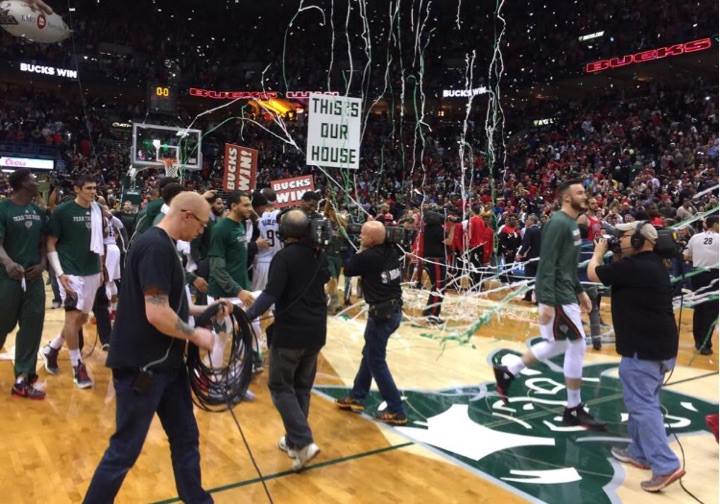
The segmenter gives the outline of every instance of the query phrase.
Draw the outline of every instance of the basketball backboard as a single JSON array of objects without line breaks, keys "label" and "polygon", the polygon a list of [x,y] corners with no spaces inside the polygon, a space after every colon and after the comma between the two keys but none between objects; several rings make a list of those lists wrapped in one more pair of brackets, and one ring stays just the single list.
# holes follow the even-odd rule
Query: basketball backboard
[{"label": "basketball backboard", "polygon": [[133,123],[133,140],[131,154],[132,166],[137,167],[164,166],[163,159],[168,158],[174,158],[180,168],[190,170],[200,170],[202,166],[202,132],[197,129],[188,129],[177,127],[143,123]]}]

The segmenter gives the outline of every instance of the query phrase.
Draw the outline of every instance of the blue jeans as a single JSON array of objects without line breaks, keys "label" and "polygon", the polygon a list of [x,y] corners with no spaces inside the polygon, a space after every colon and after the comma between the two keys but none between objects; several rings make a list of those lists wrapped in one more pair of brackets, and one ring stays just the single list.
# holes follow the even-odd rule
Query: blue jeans
[{"label": "blue jeans", "polygon": [[628,450],[632,457],[651,466],[654,475],[665,475],[673,472],[680,467],[680,462],[669,446],[660,399],[660,392],[665,375],[674,365],[675,359],[660,361],[643,360],[636,357],[623,357],[620,362],[619,375],[623,388],[623,398],[629,414],[628,430],[631,440]]},{"label": "blue jeans", "polygon": [[390,412],[404,414],[401,398],[386,362],[386,350],[388,339],[399,326],[402,316],[402,312],[399,308],[388,320],[379,320],[369,316],[364,334],[365,344],[362,351],[362,360],[354,381],[351,397],[363,401],[368,395],[372,379],[374,379],[381,395],[387,403],[387,408]]},{"label": "blue jeans", "polygon": [[141,451],[153,417],[157,413],[169,440],[176,487],[180,499],[188,503],[212,503],[214,499],[201,487],[200,459],[198,444],[199,433],[193,411],[189,384],[185,367],[176,370],[155,372],[152,382],[144,393],[139,394],[132,389],[137,371],[132,369],[113,370],[113,381],[116,393],[116,431],[110,439],[110,444],[95,472],[84,499],[85,503],[106,503],[113,502],[127,473],[134,464]]}]

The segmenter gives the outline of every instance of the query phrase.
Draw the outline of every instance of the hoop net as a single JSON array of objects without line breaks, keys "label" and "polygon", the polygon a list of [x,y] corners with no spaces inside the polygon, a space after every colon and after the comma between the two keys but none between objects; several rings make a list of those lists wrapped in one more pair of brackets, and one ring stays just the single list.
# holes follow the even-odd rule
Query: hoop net
[{"label": "hoop net", "polygon": [[175,177],[175,178],[179,177],[180,171],[179,165],[177,163],[175,158],[163,158],[162,161],[166,177]]}]

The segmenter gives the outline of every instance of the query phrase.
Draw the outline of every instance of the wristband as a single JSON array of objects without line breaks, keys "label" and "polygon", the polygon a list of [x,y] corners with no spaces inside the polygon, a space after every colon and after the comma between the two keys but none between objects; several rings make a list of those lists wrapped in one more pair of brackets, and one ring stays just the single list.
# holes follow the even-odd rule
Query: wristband
[{"label": "wristband", "polygon": [[55,273],[56,277],[60,278],[59,277],[64,275],[64,272],[61,266],[59,258],[57,251],[52,251],[47,253],[48,262],[52,268]]}]

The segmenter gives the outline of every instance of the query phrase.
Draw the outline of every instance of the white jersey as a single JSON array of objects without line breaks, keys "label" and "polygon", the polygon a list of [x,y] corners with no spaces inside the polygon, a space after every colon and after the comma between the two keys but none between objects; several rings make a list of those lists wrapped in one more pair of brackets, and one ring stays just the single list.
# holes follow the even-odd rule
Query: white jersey
[{"label": "white jersey", "polygon": [[265,263],[269,264],[274,256],[283,246],[278,235],[279,225],[278,221],[279,209],[275,209],[270,211],[264,211],[257,223],[259,231],[259,237],[265,239],[269,244],[269,248],[264,250],[258,250],[254,259],[255,264]]},{"label": "white jersey", "polygon": [[695,234],[690,239],[687,246],[687,250],[694,267],[711,268],[718,269],[718,262],[719,254],[718,250],[719,240],[719,234],[711,231],[704,232]]}]

